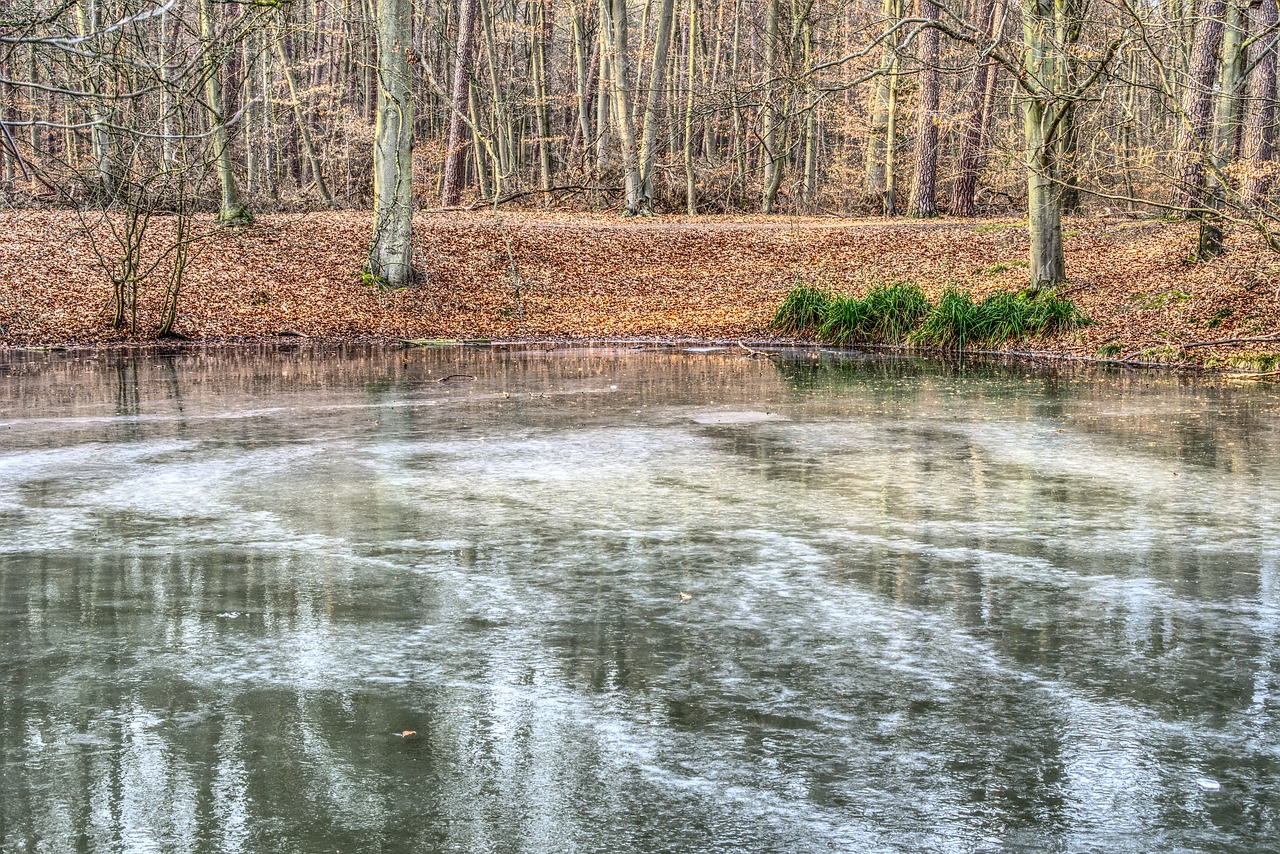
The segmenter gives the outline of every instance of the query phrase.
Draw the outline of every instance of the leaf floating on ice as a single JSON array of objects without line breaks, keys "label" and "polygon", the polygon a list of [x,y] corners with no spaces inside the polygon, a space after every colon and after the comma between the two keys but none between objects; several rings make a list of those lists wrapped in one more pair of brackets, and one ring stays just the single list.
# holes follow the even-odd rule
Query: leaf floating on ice
[{"label": "leaf floating on ice", "polygon": [[689,601],[693,598],[691,594],[686,593],[682,591],[678,591],[680,601],[685,602]]},{"label": "leaf floating on ice", "polygon": [[406,730],[393,734],[398,737],[403,738],[412,738],[417,736],[417,732],[412,730]]}]

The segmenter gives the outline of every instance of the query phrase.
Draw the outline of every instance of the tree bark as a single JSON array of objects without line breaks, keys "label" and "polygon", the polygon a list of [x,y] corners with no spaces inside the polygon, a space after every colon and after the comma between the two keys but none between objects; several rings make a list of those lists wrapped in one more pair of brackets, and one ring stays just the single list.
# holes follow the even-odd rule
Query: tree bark
[{"label": "tree bark", "polygon": [[414,280],[412,261],[413,240],[412,201],[413,102],[410,69],[411,21],[411,0],[377,0],[377,66],[379,86],[374,145],[374,198],[375,222],[367,266],[367,274],[377,284],[394,288],[410,286]]},{"label": "tree bark", "polygon": [[629,77],[627,34],[629,27],[625,0],[602,0],[602,21],[612,35],[609,41],[609,62],[612,73],[614,121],[618,131],[623,165],[625,188],[624,210],[626,215],[635,215],[641,211],[642,186],[637,158],[637,148],[632,117],[632,102]]},{"label": "tree bark", "polygon": [[[937,29],[929,25],[920,33],[924,66],[920,80],[920,105],[915,153],[915,170],[908,215],[920,218],[937,216],[935,193],[939,133],[937,119],[940,96],[939,78],[937,67],[940,50],[940,37]],[[940,8],[931,0],[921,0],[922,16],[929,21],[937,21],[940,15]]]},{"label": "tree bark", "polygon": [[[951,213],[956,216],[971,217],[976,215],[976,191],[985,160],[984,149],[998,69],[994,60],[988,59],[978,63],[968,91],[962,113],[963,122],[957,168],[958,176],[953,188]],[[980,25],[984,33],[994,38],[994,28],[1003,23],[1004,0],[999,0],[1000,11],[997,15],[997,0],[981,0]]]},{"label": "tree bark", "polygon": [[220,180],[221,198],[217,221],[227,225],[243,225],[252,221],[252,216],[241,201],[233,173],[229,140],[225,124],[220,77],[220,63],[214,58],[214,37],[209,0],[199,0],[198,5],[202,45],[205,52],[205,94],[211,129],[211,137]]},{"label": "tree bark", "polygon": [[1060,185],[1057,181],[1054,139],[1052,135],[1056,94],[1050,87],[1057,83],[1057,36],[1054,18],[1054,0],[1024,0],[1023,15],[1025,64],[1034,92],[1024,98],[1024,153],[1028,179],[1028,226],[1030,246],[1030,277],[1032,287],[1053,290],[1066,280],[1065,255],[1062,242]]},{"label": "tree bark", "polygon": [[1190,211],[1203,207],[1204,167],[1213,120],[1214,86],[1219,69],[1218,54],[1223,38],[1226,0],[1204,0],[1204,7],[1195,31],[1187,83],[1183,101],[1183,121],[1179,129],[1176,170],[1175,204]]},{"label": "tree bark", "polygon": [[460,4],[457,43],[451,90],[451,111],[448,144],[442,182],[442,207],[452,207],[459,203],[462,190],[470,132],[463,118],[470,106],[469,82],[474,54],[477,0],[461,0]]},{"label": "tree bark", "polygon": [[893,180],[891,165],[895,145],[896,123],[898,53],[899,35],[894,29],[902,16],[902,0],[882,0],[883,29],[886,34],[882,46],[882,60],[881,73],[876,79],[870,128],[866,152],[864,176],[864,189],[867,199],[888,215],[896,214],[896,204],[890,196]]},{"label": "tree bark", "polygon": [[674,20],[674,0],[661,0],[649,87],[644,115],[640,155],[640,174],[642,189],[642,204],[645,211],[652,214],[654,199],[654,174],[659,106],[665,91],[669,49]]},{"label": "tree bark", "polygon": [[1273,167],[1276,116],[1275,103],[1277,81],[1276,34],[1271,30],[1276,26],[1278,15],[1276,0],[1254,0],[1249,9],[1249,30],[1257,40],[1250,48],[1249,57],[1252,67],[1247,82],[1245,123],[1242,145],[1242,157],[1250,166],[1242,192],[1243,201],[1248,207],[1255,208],[1265,201],[1273,182],[1271,171]]},{"label": "tree bark", "polygon": [[1212,144],[1210,155],[1213,172],[1209,179],[1209,212],[1201,216],[1197,256],[1198,260],[1207,260],[1221,254],[1224,248],[1223,241],[1222,214],[1226,199],[1225,172],[1230,163],[1236,139],[1238,110],[1243,79],[1243,47],[1247,0],[1227,0],[1224,18],[1223,37],[1220,67],[1220,89],[1216,100]]}]

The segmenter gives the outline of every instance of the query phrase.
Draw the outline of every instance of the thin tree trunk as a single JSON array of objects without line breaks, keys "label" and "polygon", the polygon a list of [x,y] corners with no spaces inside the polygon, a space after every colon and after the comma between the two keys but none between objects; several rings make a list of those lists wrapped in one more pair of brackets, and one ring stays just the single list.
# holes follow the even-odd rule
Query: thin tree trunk
[{"label": "thin tree trunk", "polygon": [[1273,168],[1275,124],[1276,120],[1275,101],[1277,81],[1276,34],[1272,31],[1277,23],[1277,0],[1257,0],[1249,8],[1250,30],[1256,40],[1249,51],[1252,68],[1248,77],[1242,157],[1250,165],[1242,194],[1245,204],[1255,209],[1266,200],[1273,181],[1271,172]]},{"label": "thin tree trunk", "polygon": [[690,215],[697,214],[697,201],[696,178],[694,167],[693,134],[693,121],[698,24],[698,0],[689,0],[687,62],[687,89],[685,105],[683,151],[686,180],[686,212]]},{"label": "thin tree trunk", "polygon": [[295,72],[283,36],[276,40],[277,50],[285,76],[292,104],[300,141],[318,191],[324,204],[330,208],[335,208],[335,204],[323,175],[320,160],[315,149],[310,131],[307,113],[301,100]]},{"label": "thin tree trunk", "polygon": [[470,92],[469,81],[474,52],[477,0],[461,0],[460,5],[457,44],[451,91],[451,102],[452,108],[449,127],[449,137],[443,176],[442,203],[444,207],[456,206],[460,200],[463,182],[469,137],[469,130],[463,117],[470,105]]},{"label": "thin tree trunk", "polygon": [[377,63],[379,94],[374,146],[374,198],[375,222],[366,272],[374,283],[394,288],[409,286],[415,281],[413,267],[412,178],[413,120],[412,79],[410,74],[411,0],[377,0]]},{"label": "thin tree trunk", "polygon": [[[550,113],[550,96],[547,66],[548,44],[552,37],[552,22],[549,16],[547,1],[535,0],[533,8],[535,14],[531,34],[531,56],[534,75],[535,101],[534,105],[538,136],[539,167],[540,187],[546,195],[553,186],[553,164]],[[548,197],[544,195],[544,202],[548,201]]]},{"label": "thin tree trunk", "polygon": [[882,28],[885,34],[881,47],[882,57],[881,74],[876,78],[864,169],[864,191],[868,200],[888,214],[893,206],[888,201],[888,185],[891,180],[887,166],[893,141],[890,131],[891,124],[896,126],[897,53],[899,37],[894,28],[902,16],[902,0],[882,0]]},{"label": "thin tree trunk", "polygon": [[674,0],[661,0],[657,28],[649,90],[644,115],[640,153],[640,177],[642,189],[642,206],[645,212],[652,213],[654,198],[654,174],[659,105],[664,94],[674,14]]},{"label": "thin tree trunk", "polygon": [[220,64],[212,54],[214,47],[214,37],[209,0],[198,0],[199,23],[203,50],[205,51],[205,94],[211,129],[211,136],[220,180],[221,198],[217,221],[227,225],[243,225],[252,221],[252,216],[241,201],[233,173],[229,140],[225,124],[220,77]]},{"label": "thin tree trunk", "polygon": [[777,53],[779,34],[779,17],[778,0],[766,0],[766,24],[764,36],[765,41],[763,54],[764,102],[761,111],[762,130],[761,135],[761,157],[763,168],[763,185],[761,213],[768,215],[774,213],[776,198],[781,183],[783,168],[783,158],[779,150],[778,131],[779,120],[776,87],[772,79],[777,73]]}]

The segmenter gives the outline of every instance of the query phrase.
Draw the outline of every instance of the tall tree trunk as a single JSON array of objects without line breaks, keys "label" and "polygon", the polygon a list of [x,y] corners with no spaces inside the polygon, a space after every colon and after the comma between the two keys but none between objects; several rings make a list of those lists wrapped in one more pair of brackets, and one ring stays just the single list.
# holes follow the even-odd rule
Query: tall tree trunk
[{"label": "tall tree trunk", "polygon": [[1055,29],[1054,0],[1024,0],[1023,17],[1025,65],[1034,92],[1024,97],[1024,155],[1028,178],[1028,207],[1030,254],[1030,277],[1032,287],[1053,290],[1066,280],[1065,257],[1062,240],[1060,185],[1057,180],[1054,138],[1054,108],[1061,109],[1052,87],[1058,82],[1057,65],[1057,34]]},{"label": "tall tree trunk", "polygon": [[1200,261],[1221,255],[1223,247],[1222,213],[1226,198],[1225,172],[1230,163],[1238,130],[1237,116],[1243,79],[1243,48],[1247,0],[1227,0],[1224,18],[1223,39],[1220,66],[1220,89],[1216,100],[1211,153],[1212,175],[1209,179],[1210,191],[1209,205],[1210,211],[1201,217],[1197,256]]},{"label": "tall tree trunk", "polygon": [[214,43],[214,32],[211,17],[210,0],[198,0],[199,22],[202,43],[205,54],[205,94],[211,129],[211,137],[220,180],[221,196],[217,221],[227,225],[243,225],[252,221],[252,216],[241,201],[233,172],[229,139],[225,123],[220,76],[221,66]]},{"label": "tall tree trunk", "polygon": [[674,0],[661,0],[649,87],[644,115],[640,155],[640,174],[642,189],[642,205],[646,212],[653,213],[654,191],[654,175],[659,106],[665,92],[668,57],[674,18]]},{"label": "tall tree trunk", "polygon": [[864,171],[864,191],[868,200],[888,216],[896,213],[896,204],[890,196],[890,185],[893,180],[889,162],[893,157],[892,150],[895,146],[897,93],[898,47],[901,38],[895,28],[901,19],[903,0],[882,0],[883,33],[881,73],[876,79]]},{"label": "tall tree trunk", "polygon": [[[588,49],[585,8],[576,0],[571,1],[571,34],[573,45],[574,68],[577,87],[578,126],[582,141],[583,166],[588,172],[595,171],[590,155],[593,149],[595,132],[593,128],[591,98],[592,83],[590,74],[593,65],[592,56]],[[598,63],[598,46],[594,60]]]},{"label": "tall tree trunk", "polygon": [[456,54],[455,58],[451,91],[451,110],[448,145],[443,175],[442,202],[443,207],[456,206],[460,200],[464,176],[469,136],[469,130],[463,116],[469,108],[470,94],[469,81],[474,50],[477,0],[461,0],[460,5]]},{"label": "tall tree trunk", "polygon": [[282,34],[276,41],[277,50],[286,79],[292,104],[300,141],[308,162],[317,190],[326,206],[333,209],[335,204],[324,177],[320,159],[315,149],[310,130],[308,112],[302,103],[294,69],[287,48],[285,39]]},{"label": "tall tree trunk", "polygon": [[1212,125],[1215,83],[1219,69],[1218,54],[1222,43],[1226,0],[1203,0],[1204,4],[1195,33],[1183,105],[1184,117],[1179,129],[1174,203],[1190,211],[1203,207],[1204,167]]},{"label": "tall tree trunk", "polygon": [[698,0],[689,0],[687,60],[687,89],[685,105],[684,122],[683,152],[686,177],[686,213],[694,216],[697,212],[697,193],[694,163],[693,121],[698,30]]},{"label": "tall tree trunk", "polygon": [[1242,189],[1242,197],[1245,204],[1254,209],[1265,201],[1273,182],[1270,172],[1273,167],[1276,116],[1275,103],[1277,80],[1276,36],[1271,30],[1276,26],[1278,17],[1276,0],[1254,0],[1249,9],[1249,30],[1256,39],[1249,51],[1249,59],[1252,67],[1247,82],[1245,125],[1242,146],[1242,158],[1249,163],[1248,176]]},{"label": "tall tree trunk", "polygon": [[[90,134],[93,165],[93,191],[105,202],[116,192],[116,183],[112,161],[111,138],[103,103],[98,97],[100,82],[98,75],[91,73],[85,84],[85,89],[93,94],[90,104],[91,129]],[[80,0],[76,9],[81,38],[91,38],[96,29],[95,7],[90,4],[90,0]]]},{"label": "tall tree trunk", "polygon": [[[535,93],[535,117],[538,135],[539,171],[540,187],[546,195],[553,186],[553,161],[550,114],[551,98],[547,66],[548,46],[552,38],[552,21],[549,15],[548,4],[551,0],[535,0],[533,7],[534,16],[531,34],[531,48]],[[544,204],[549,198],[544,195]]]},{"label": "tall tree trunk", "polygon": [[375,283],[393,288],[410,286],[414,280],[412,261],[413,241],[412,198],[413,103],[410,70],[411,22],[411,0],[377,0],[377,63],[379,90],[374,145],[374,198],[375,222],[366,271]]},{"label": "tall tree trunk", "polygon": [[624,172],[625,190],[624,210],[626,215],[634,215],[640,212],[642,191],[637,155],[637,148],[632,117],[632,103],[629,76],[627,37],[629,27],[625,0],[602,0],[602,24],[607,27],[612,36],[609,40],[609,63],[612,71],[614,120],[618,131]]},{"label": "tall tree trunk", "polygon": [[[976,215],[975,201],[978,182],[984,165],[984,145],[989,122],[998,68],[994,60],[987,59],[978,63],[970,86],[967,92],[962,113],[963,122],[957,168],[958,176],[953,188],[951,212],[954,216],[971,217]],[[992,38],[995,27],[1003,23],[1004,0],[979,0],[982,4],[980,15],[982,32]],[[997,2],[1001,9],[997,15]]]},{"label": "tall tree trunk", "polygon": [[761,158],[763,166],[763,187],[761,213],[768,215],[774,213],[775,201],[782,177],[784,159],[780,151],[778,127],[779,123],[779,113],[776,86],[772,79],[778,74],[777,61],[777,52],[779,36],[779,17],[778,0],[766,0],[766,25],[764,35],[763,63],[764,95],[761,111]]},{"label": "tall tree trunk", "polygon": [[[920,34],[924,66],[920,80],[920,102],[915,153],[915,170],[909,207],[909,216],[924,218],[936,216],[938,212],[935,197],[939,133],[937,119],[940,96],[939,76],[937,66],[940,50],[940,39],[938,30],[928,25]],[[929,21],[937,21],[940,15],[940,8],[931,0],[921,0],[922,16]]]}]

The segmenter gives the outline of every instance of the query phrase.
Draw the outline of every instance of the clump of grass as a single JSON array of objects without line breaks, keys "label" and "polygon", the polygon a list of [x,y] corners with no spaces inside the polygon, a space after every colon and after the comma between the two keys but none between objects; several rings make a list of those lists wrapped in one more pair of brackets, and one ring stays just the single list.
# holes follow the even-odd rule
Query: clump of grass
[{"label": "clump of grass", "polygon": [[867,340],[874,326],[874,318],[867,300],[854,297],[837,297],[829,304],[819,331],[819,337],[825,342],[837,345],[844,345]]},{"label": "clump of grass", "polygon": [[785,334],[802,334],[808,331],[822,326],[833,300],[829,291],[821,287],[801,284],[791,290],[775,314],[769,327]]},{"label": "clump of grass", "polygon": [[1005,292],[991,295],[977,306],[977,320],[974,338],[998,344],[1025,336],[1033,322],[1033,312],[1032,303],[1020,294]]},{"label": "clump of grass", "polygon": [[1098,355],[1104,358],[1115,358],[1122,354],[1123,350],[1120,344],[1113,342],[1109,342],[1102,345],[1098,348]]},{"label": "clump of grass", "polygon": [[874,288],[864,297],[838,297],[821,288],[802,284],[791,291],[776,313],[771,326],[784,332],[798,334],[815,331],[820,339],[835,346],[866,342],[892,342],[912,340],[916,343],[948,349],[963,349],[979,342],[999,343],[1072,329],[1089,322],[1072,302],[1054,293],[1029,289],[1018,293],[1004,292],[994,294],[979,303],[954,286],[945,290],[937,304],[932,305],[918,286],[908,281]]},{"label": "clump of grass", "polygon": [[1027,334],[1045,335],[1078,328],[1089,324],[1089,318],[1070,300],[1052,292],[1029,291],[1022,294],[1030,306],[1029,321]]},{"label": "clump of grass", "polygon": [[903,341],[929,311],[930,305],[922,290],[912,282],[901,282],[885,287],[878,287],[870,291],[865,299],[874,327],[874,333],[882,340]]},{"label": "clump of grass", "polygon": [[921,326],[914,336],[917,342],[947,349],[962,349],[977,339],[982,323],[981,311],[969,296],[954,287],[948,287],[943,293],[939,301],[924,318]]}]

